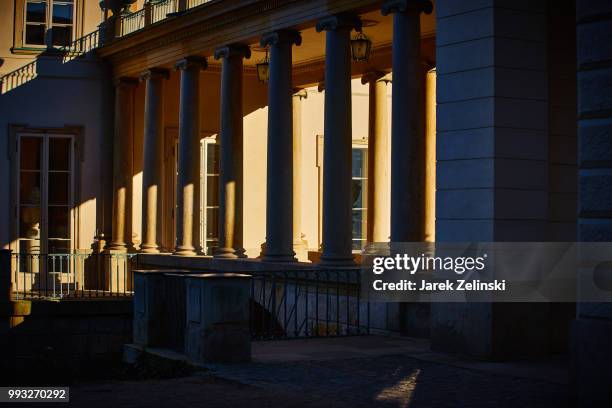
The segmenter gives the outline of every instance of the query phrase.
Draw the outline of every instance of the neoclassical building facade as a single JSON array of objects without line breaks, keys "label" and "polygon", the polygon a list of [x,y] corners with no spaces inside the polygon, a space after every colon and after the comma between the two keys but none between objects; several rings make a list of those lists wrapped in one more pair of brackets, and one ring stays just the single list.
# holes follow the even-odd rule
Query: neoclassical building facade
[{"label": "neoclassical building facade", "polygon": [[[610,4],[596,1],[349,0],[325,1],[220,0],[116,1],[80,1],[5,1],[19,18],[3,14],[2,84],[0,128],[2,184],[9,186],[0,200],[0,245],[15,251],[106,251],[110,253],[141,253],[152,263],[224,268],[244,265],[308,265],[321,268],[354,267],[360,250],[369,242],[454,241],[610,241],[610,61]],[[552,304],[536,312],[530,305],[466,304],[431,304],[429,320],[432,347],[490,358],[569,349],[570,323],[578,316],[572,333],[578,373],[612,358],[609,351],[598,349],[596,358],[587,353],[593,332],[610,339],[610,307]],[[366,38],[370,53],[363,59],[355,41]],[[41,54],[22,68],[15,60],[29,58],[32,52]],[[577,376],[582,392],[595,392]]]}]

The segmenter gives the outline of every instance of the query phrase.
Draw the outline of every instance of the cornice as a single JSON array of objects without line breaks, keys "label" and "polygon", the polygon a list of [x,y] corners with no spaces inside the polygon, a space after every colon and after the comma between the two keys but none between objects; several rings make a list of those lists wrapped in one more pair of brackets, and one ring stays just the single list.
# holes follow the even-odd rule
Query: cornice
[{"label": "cornice", "polygon": [[[381,0],[338,0],[331,2],[327,0],[214,0],[200,7],[188,11],[182,15],[169,18],[132,34],[118,39],[97,51],[98,55],[109,60],[116,75],[123,75],[143,70],[143,60],[150,61],[149,55],[154,54],[155,60],[151,63],[158,66],[166,64],[172,65],[185,55],[211,55],[215,48],[231,43],[248,42],[256,43],[264,33],[284,29],[293,29],[298,30],[315,25],[318,19],[331,14],[349,11],[364,11],[380,9]],[[187,47],[176,47],[183,42]]]}]

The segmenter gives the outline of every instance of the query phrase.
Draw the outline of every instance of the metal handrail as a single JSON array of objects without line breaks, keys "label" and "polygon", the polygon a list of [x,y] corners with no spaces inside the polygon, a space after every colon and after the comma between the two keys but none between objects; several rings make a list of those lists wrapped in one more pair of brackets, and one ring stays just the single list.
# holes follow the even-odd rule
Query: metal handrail
[{"label": "metal handrail", "polygon": [[178,11],[178,0],[165,0],[157,3],[152,4],[151,19],[151,23],[153,24],[163,20],[167,18],[169,13],[170,14]]},{"label": "metal handrail", "polygon": [[[37,77],[37,59],[0,77],[0,94],[6,93],[28,82]],[[100,30],[98,29],[79,38],[73,41],[68,45],[58,48],[57,51],[64,54],[64,62],[75,58],[101,46],[100,39]]]},{"label": "metal handrail", "polygon": [[53,253],[49,254],[29,253],[12,253],[11,268],[11,279],[14,299],[47,299],[117,297],[133,296],[133,269],[137,269],[137,254],[125,253],[95,253]]},{"label": "metal handrail", "polygon": [[145,24],[145,10],[144,8],[135,12],[122,16],[121,25],[121,36],[127,35],[144,28]]},{"label": "metal handrail", "polygon": [[74,56],[79,56],[99,47],[100,45],[100,28],[73,41],[68,45],[59,48],[59,50],[67,55]]}]

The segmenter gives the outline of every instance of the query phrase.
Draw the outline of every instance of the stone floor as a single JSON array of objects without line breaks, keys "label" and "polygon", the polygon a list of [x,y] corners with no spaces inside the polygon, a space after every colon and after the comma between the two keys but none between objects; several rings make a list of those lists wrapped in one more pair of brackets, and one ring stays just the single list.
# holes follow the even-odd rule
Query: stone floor
[{"label": "stone floor", "polygon": [[569,407],[565,372],[562,362],[507,364],[479,362],[452,356],[429,352],[426,341],[369,336],[358,338],[301,340],[255,343],[253,348],[254,362],[249,364],[211,365],[208,370],[185,378],[131,382],[114,382],[82,384],[71,387],[71,405],[90,408],[103,407],[303,407],[478,407]]}]

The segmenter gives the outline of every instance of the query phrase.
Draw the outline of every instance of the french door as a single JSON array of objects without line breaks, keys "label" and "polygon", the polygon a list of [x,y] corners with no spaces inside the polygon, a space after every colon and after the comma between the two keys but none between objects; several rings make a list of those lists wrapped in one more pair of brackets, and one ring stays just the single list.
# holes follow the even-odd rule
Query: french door
[{"label": "french door", "polygon": [[71,253],[74,248],[74,157],[74,135],[38,133],[35,134],[19,134],[17,138],[17,165],[18,171],[16,213],[18,253],[57,254]]}]

